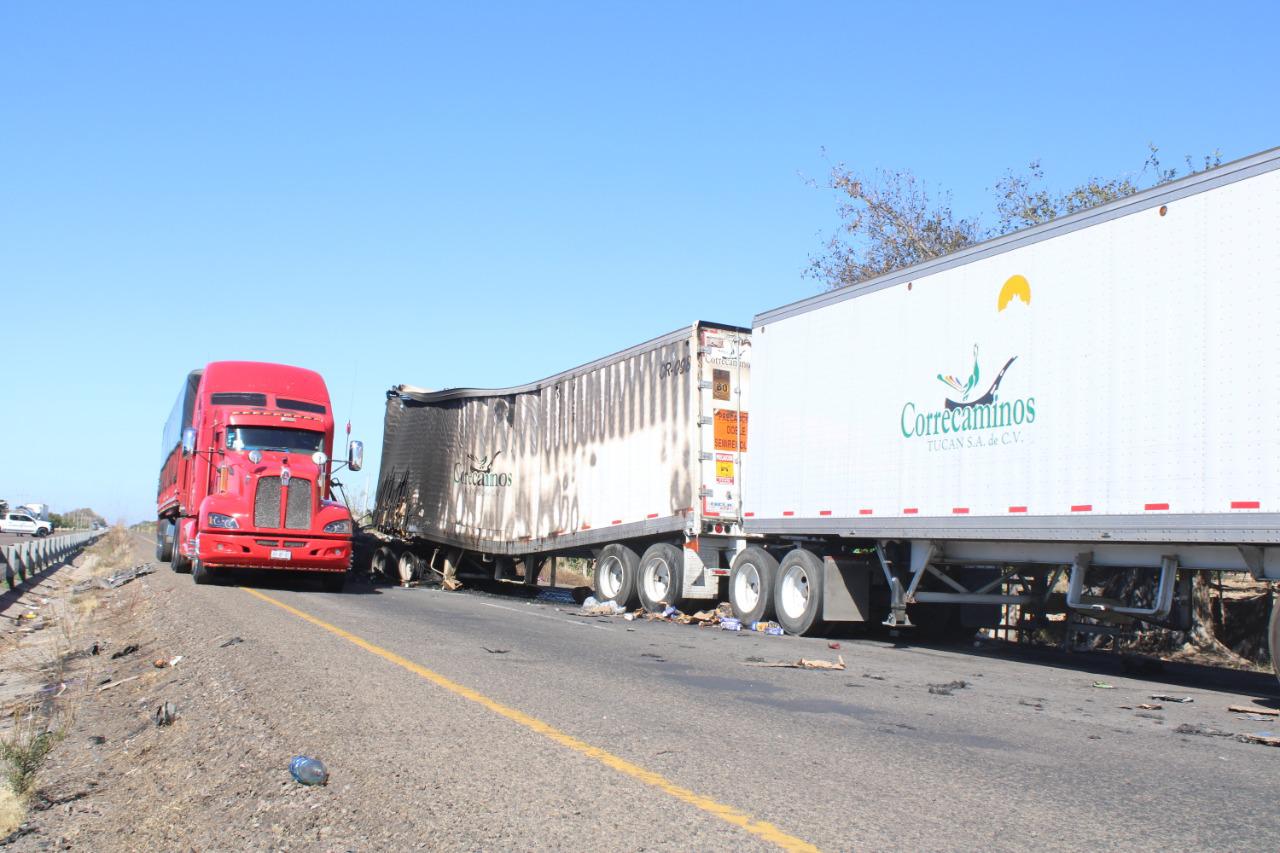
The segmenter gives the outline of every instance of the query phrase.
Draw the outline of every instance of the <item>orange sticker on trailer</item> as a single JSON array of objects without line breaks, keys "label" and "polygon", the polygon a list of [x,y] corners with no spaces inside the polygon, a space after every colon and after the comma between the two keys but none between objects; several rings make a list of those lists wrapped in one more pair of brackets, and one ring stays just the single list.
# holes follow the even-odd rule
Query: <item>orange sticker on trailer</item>
[{"label": "orange sticker on trailer", "polygon": [[736,451],[743,452],[747,451],[748,425],[748,413],[722,409],[714,410],[714,449],[718,451]]}]

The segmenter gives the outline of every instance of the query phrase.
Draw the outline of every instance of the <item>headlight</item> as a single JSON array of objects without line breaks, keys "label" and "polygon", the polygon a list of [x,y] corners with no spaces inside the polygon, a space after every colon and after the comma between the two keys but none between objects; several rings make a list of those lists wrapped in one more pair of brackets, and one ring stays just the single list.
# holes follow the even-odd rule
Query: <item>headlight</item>
[{"label": "headlight", "polygon": [[239,525],[235,518],[227,515],[216,513],[209,513],[207,521],[209,527],[225,529],[238,529]]},{"label": "headlight", "polygon": [[327,523],[323,529],[323,533],[340,534],[351,534],[351,523],[349,519]]}]

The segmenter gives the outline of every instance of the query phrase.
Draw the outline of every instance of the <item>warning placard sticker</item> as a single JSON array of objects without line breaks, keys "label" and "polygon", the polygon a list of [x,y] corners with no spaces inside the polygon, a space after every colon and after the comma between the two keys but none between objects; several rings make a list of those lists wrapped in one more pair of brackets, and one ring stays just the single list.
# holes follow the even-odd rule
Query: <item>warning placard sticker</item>
[{"label": "warning placard sticker", "polygon": [[731,410],[719,409],[714,411],[714,449],[718,451],[734,451],[745,452],[747,448],[748,424],[748,416],[746,412],[739,412]]},{"label": "warning placard sticker", "polygon": [[735,468],[734,457],[730,454],[716,453],[716,479],[719,484],[733,484],[735,479]]}]

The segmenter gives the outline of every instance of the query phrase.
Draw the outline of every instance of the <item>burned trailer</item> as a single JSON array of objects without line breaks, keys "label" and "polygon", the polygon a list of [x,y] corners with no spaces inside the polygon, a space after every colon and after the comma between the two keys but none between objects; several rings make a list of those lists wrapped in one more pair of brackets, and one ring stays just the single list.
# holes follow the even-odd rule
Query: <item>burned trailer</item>
[{"label": "burned trailer", "polygon": [[595,559],[595,591],[599,598],[654,610],[686,600],[719,598],[741,532],[740,474],[747,443],[750,330],[700,322],[629,349],[527,385],[502,389],[458,388],[434,393],[401,384],[387,392],[383,453],[374,515],[375,529],[388,541],[374,554],[374,568],[404,580],[432,573],[447,579],[462,575],[535,583],[547,560],[568,555]]}]

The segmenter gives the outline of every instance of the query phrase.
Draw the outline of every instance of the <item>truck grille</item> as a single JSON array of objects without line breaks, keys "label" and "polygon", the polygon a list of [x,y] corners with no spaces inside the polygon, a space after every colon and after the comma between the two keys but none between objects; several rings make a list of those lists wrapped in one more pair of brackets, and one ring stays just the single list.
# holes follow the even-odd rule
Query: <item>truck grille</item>
[{"label": "truck grille", "polygon": [[[281,494],[282,488],[280,477],[263,477],[258,482],[254,510],[254,525],[260,529],[278,529],[280,525]],[[295,478],[290,480],[287,490],[284,528],[297,530],[309,529],[311,521],[311,505],[312,483],[308,480]]]},{"label": "truck grille", "polygon": [[281,482],[279,477],[263,477],[258,482],[254,510],[254,526],[260,529],[270,529],[279,528],[281,488]]},{"label": "truck grille", "polygon": [[290,529],[308,529],[311,521],[311,498],[312,484],[309,480],[293,479],[289,483],[286,509],[285,528]]}]

